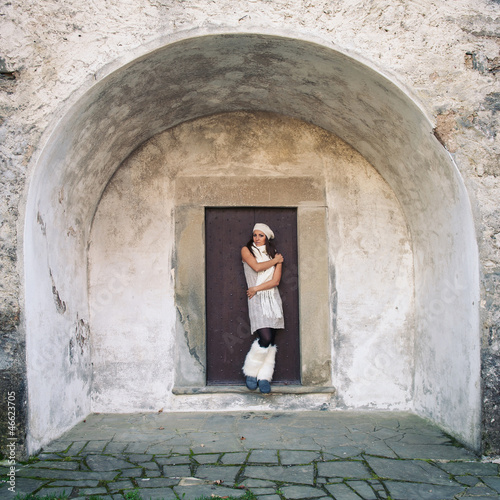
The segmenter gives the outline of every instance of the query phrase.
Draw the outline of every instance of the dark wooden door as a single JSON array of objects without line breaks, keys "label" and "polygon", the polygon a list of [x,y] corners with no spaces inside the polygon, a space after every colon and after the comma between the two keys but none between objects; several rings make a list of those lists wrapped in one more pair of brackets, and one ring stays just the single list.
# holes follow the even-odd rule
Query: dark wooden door
[{"label": "dark wooden door", "polygon": [[285,258],[282,277],[279,289],[283,302],[285,329],[279,330],[276,339],[278,351],[273,382],[295,384],[300,384],[299,316],[298,308],[297,211],[293,208],[206,208],[205,225],[206,270],[207,344],[207,385],[244,384],[242,368],[246,354],[255,338],[250,329],[246,291],[247,287],[241,257],[241,249],[251,237],[254,224],[259,221],[267,224],[274,230],[276,248]]}]

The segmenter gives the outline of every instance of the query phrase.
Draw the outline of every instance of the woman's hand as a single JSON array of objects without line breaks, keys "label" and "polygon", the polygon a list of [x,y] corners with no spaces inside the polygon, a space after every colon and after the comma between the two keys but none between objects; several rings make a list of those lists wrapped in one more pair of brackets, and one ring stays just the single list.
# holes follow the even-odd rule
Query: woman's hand
[{"label": "woman's hand", "polygon": [[283,263],[284,259],[284,258],[281,253],[276,253],[274,260],[275,260],[277,264],[282,263]]},{"label": "woman's hand", "polygon": [[247,295],[249,299],[250,299],[256,295],[257,291],[256,287],[250,287],[247,291]]}]

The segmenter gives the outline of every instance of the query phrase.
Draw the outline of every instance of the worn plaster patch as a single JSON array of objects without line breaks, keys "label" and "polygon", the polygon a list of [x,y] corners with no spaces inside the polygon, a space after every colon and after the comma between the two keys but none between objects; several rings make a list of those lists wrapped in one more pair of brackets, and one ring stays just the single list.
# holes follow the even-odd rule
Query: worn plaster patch
[{"label": "worn plaster patch", "polygon": [[454,111],[449,111],[445,113],[439,114],[436,119],[436,126],[434,129],[434,135],[443,146],[451,153],[455,152],[457,148],[457,144],[455,139],[455,135],[458,129],[457,125],[456,112]]}]

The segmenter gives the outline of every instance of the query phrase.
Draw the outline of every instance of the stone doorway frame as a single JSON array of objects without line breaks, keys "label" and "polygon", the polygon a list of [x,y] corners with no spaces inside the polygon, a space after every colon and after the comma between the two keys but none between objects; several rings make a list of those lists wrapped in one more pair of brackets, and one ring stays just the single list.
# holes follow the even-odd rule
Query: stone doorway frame
[{"label": "stone doorway frame", "polygon": [[[311,177],[256,177],[250,179],[246,177],[181,177],[176,180],[175,207],[175,299],[178,316],[176,335],[178,349],[174,392],[183,393],[188,388],[206,388],[206,315],[205,292],[205,207],[269,206],[297,208],[298,257],[299,267],[299,311],[300,319],[301,378],[303,386],[329,387],[332,382],[332,361],[331,357],[333,332],[330,307],[332,300],[328,255],[327,214],[324,185]],[[193,267],[192,262],[200,263]],[[270,192],[275,194],[271,199]]]}]

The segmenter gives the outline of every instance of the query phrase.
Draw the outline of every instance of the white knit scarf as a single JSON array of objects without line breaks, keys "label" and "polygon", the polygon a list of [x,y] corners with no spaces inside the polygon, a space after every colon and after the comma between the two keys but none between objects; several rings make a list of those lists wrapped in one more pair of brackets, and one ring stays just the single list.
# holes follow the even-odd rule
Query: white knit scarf
[{"label": "white knit scarf", "polygon": [[[276,299],[273,289],[258,291],[256,294],[260,296],[263,313],[265,317],[274,318],[282,318],[282,312]],[[271,280],[274,274],[275,266],[273,266],[264,271],[258,272],[257,277],[256,286],[257,286]],[[254,254],[258,263],[265,262],[271,260],[270,256],[267,254],[265,245],[259,246],[253,245],[253,247],[256,251]]]}]

